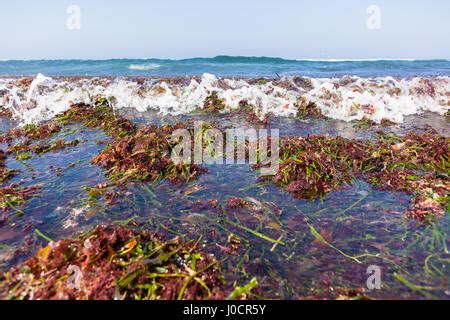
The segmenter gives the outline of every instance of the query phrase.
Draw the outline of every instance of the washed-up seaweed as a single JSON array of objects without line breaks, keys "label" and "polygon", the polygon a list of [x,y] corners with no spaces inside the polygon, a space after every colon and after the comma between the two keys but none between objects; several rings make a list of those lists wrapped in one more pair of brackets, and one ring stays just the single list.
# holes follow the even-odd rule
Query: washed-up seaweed
[{"label": "washed-up seaweed", "polygon": [[297,100],[296,104],[297,112],[298,116],[303,118],[308,117],[320,118],[324,118],[324,117],[321,111],[317,106],[316,104],[307,100],[304,96],[300,96]]},{"label": "washed-up seaweed", "polygon": [[93,158],[92,162],[108,169],[108,176],[116,181],[121,182],[128,180],[137,180],[154,182],[165,177],[172,182],[189,181],[207,170],[195,164],[188,165],[181,163],[176,165],[171,158],[171,147],[170,136],[173,131],[185,127],[181,125],[171,126],[167,125],[162,127],[152,126],[139,128],[129,120],[116,115],[106,99],[98,98],[95,105],[75,104],[56,120],[63,124],[77,122],[89,127],[98,128],[103,130],[115,139],[97,157]]},{"label": "washed-up seaweed", "polygon": [[11,130],[5,134],[0,137],[0,142],[9,142],[15,139],[21,138],[29,140],[39,140],[49,138],[54,134],[60,132],[61,126],[54,122],[48,122],[41,124],[28,124],[21,128],[15,128]]},{"label": "washed-up seaweed", "polygon": [[269,122],[269,115],[260,116],[256,113],[256,109],[245,101],[241,101],[241,102],[238,109],[234,111],[235,113],[243,116],[246,120],[248,122],[255,125],[261,125],[266,126]]},{"label": "washed-up seaweed", "polygon": [[18,172],[19,171],[15,170],[8,169],[4,167],[0,167],[0,183],[1,183],[10,179],[15,176]]},{"label": "washed-up seaweed", "polygon": [[395,125],[395,123],[385,118],[383,118],[379,124],[372,120],[366,117],[364,117],[360,120],[358,120],[354,126],[355,128],[362,129],[366,129],[374,127],[380,127],[378,126],[384,127],[388,127],[394,125]]},{"label": "washed-up seaweed", "polygon": [[135,133],[136,129],[136,125],[131,121],[123,117],[117,116],[114,111],[110,106],[106,98],[99,97],[96,101],[95,105],[88,105],[81,103],[71,105],[70,109],[57,117],[56,121],[64,125],[71,123],[80,123],[88,127],[102,129],[108,134],[114,137],[123,137],[127,135]]},{"label": "washed-up seaweed", "polygon": [[24,204],[26,200],[35,195],[40,188],[40,185],[28,187],[21,187],[16,184],[11,184],[11,185],[0,188],[0,209],[5,212],[10,209],[16,209],[20,206]]},{"label": "washed-up seaweed", "polygon": [[361,140],[353,140],[340,137],[332,138],[324,136],[311,136],[304,138],[282,137],[280,145],[280,166],[277,174],[264,177],[299,198],[311,199],[322,196],[331,191],[335,190],[357,178],[362,178],[380,189],[394,191],[402,191],[415,195],[411,209],[407,212],[407,216],[422,220],[442,215],[448,206],[450,188],[449,171],[449,139],[430,132],[419,134],[411,132],[404,136],[388,135],[380,132],[375,139]]},{"label": "washed-up seaweed", "polygon": [[12,144],[8,146],[8,153],[15,154],[17,160],[26,160],[32,157],[31,153],[33,152],[40,155],[49,152],[58,151],[67,147],[71,146],[75,146],[79,144],[79,140],[76,139],[71,141],[67,141],[63,139],[58,139],[53,141],[42,143],[33,144],[28,140],[24,142],[13,145]]},{"label": "washed-up seaweed", "polygon": [[[179,256],[193,272],[187,271],[181,284],[175,284],[169,299],[190,298],[192,284],[200,286],[199,299],[258,297],[253,293],[261,290],[267,298],[310,299],[342,299],[395,298],[448,298],[448,216],[428,224],[416,224],[411,221],[402,221],[402,212],[411,204],[405,215],[420,221],[428,221],[448,211],[448,139],[429,131],[399,136],[380,133],[369,139],[349,139],[320,136],[281,139],[280,172],[258,183],[245,166],[227,168],[210,166],[210,173],[195,182],[183,185],[160,183],[153,185],[147,183],[166,178],[176,182],[194,179],[189,166],[173,170],[168,157],[173,145],[168,139],[173,130],[190,128],[199,114],[169,117],[142,115],[127,108],[118,111],[110,107],[108,100],[99,96],[94,105],[76,104],[52,121],[60,129],[47,131],[51,122],[24,127],[10,138],[8,166],[21,169],[24,184],[33,179],[45,182],[45,198],[37,199],[25,207],[26,202],[9,202],[1,219],[0,267],[5,270],[15,263],[17,268],[0,275],[2,298],[35,298],[38,290],[49,291],[38,297],[85,299],[93,292],[92,299],[163,299],[164,280],[181,271],[153,262],[138,271],[141,252],[137,248],[144,243],[169,243],[163,255],[179,248],[177,242],[162,240],[177,236],[202,242],[192,251],[191,260],[184,254]],[[268,124],[268,118],[259,119],[254,107],[242,100],[239,107],[231,111],[214,91],[205,101],[200,118],[211,123],[202,128],[229,128],[231,120],[254,124]],[[92,231],[87,235],[54,242],[62,236],[72,236],[89,225],[96,225],[105,221],[118,225],[151,230],[161,236],[148,241],[137,232],[114,245],[106,244],[89,256]],[[309,120],[290,119],[283,129],[301,135],[316,130],[318,125],[330,126],[325,132],[336,132],[335,122],[316,119],[323,116],[315,104],[298,106],[298,115]],[[81,271],[102,269],[117,271],[107,296],[97,292],[105,281],[100,272],[101,285],[85,289],[67,288],[75,284],[71,266],[79,266]],[[228,284],[209,284],[190,266],[196,255],[205,252],[215,253]],[[372,263],[382,268],[382,290],[364,290],[367,278],[366,267]],[[54,244],[75,242],[65,254],[67,264],[52,269]],[[133,123],[120,114],[142,117],[152,116],[151,123],[173,123],[187,119],[186,125],[154,126]],[[384,125],[363,118],[358,124],[371,128],[349,133],[365,137]],[[85,150],[76,147],[75,152],[57,152],[78,142],[60,139],[73,135],[87,145]],[[33,272],[23,261],[42,241],[49,242],[33,259]],[[212,142],[203,131],[194,137],[203,136],[203,150],[217,156],[217,151],[207,148]],[[104,159],[96,164],[105,169],[106,177],[89,160],[99,153]],[[23,184],[10,186],[9,195],[27,191]],[[10,213],[20,213],[23,206],[28,219],[10,219]],[[301,199],[293,199],[272,187],[272,182]],[[183,271],[184,265],[175,253],[172,262]],[[59,153],[24,161],[38,154],[52,151]],[[122,269],[110,269],[104,259],[119,264]],[[63,169],[73,167],[64,178],[55,178]],[[406,124],[388,129],[405,133]],[[219,264],[213,259],[205,266],[214,270]],[[0,158],[0,170],[5,167],[6,151]],[[245,141],[245,152],[253,147],[253,142]],[[5,180],[12,177],[10,170],[6,170]],[[38,194],[36,190],[23,198]],[[139,282],[141,276],[151,280]],[[97,280],[92,274],[87,281]],[[265,79],[254,79],[264,84]],[[303,201],[323,197],[315,201]]]},{"label": "washed-up seaweed", "polygon": [[277,185],[282,186],[286,191],[291,193],[300,198],[312,199],[325,194],[352,180],[352,162],[347,158],[348,154],[344,154],[344,148],[355,159],[362,158],[364,154],[359,143],[347,140],[339,137],[334,139],[323,136],[313,136],[306,138],[293,138],[287,137],[281,139],[279,157],[280,167],[276,174],[262,179],[269,179]]},{"label": "washed-up seaweed", "polygon": [[131,179],[137,180],[154,182],[160,179],[165,178],[173,182],[190,181],[207,170],[195,164],[174,163],[171,157],[171,148],[170,135],[174,130],[185,127],[181,125],[170,126],[166,125],[162,127],[151,126],[140,129],[136,134],[127,136],[116,140],[91,161],[92,162],[108,169],[108,175],[115,180],[123,181]]},{"label": "washed-up seaweed", "polygon": [[2,106],[0,106],[0,117],[4,117],[9,118],[13,115],[12,114],[11,110]]},{"label": "washed-up seaweed", "polygon": [[2,183],[10,179],[18,173],[18,171],[16,170],[11,170],[7,168],[6,169],[5,162],[7,155],[4,151],[0,149],[0,183]]},{"label": "washed-up seaweed", "polygon": [[210,112],[218,112],[223,110],[227,107],[226,106],[224,102],[223,99],[219,98],[217,92],[213,92],[204,100],[203,110]]},{"label": "washed-up seaweed", "polygon": [[[237,291],[225,285],[220,270],[220,263],[211,256],[200,249],[197,242],[185,242],[179,237],[167,241],[152,232],[138,232],[126,227],[114,226],[116,227],[99,227],[74,239],[67,239],[49,243],[46,247],[40,249],[36,255],[3,274],[0,284],[0,298],[7,299],[158,299],[209,299],[242,298],[244,293],[248,294],[250,290]],[[76,276],[70,272],[77,267],[80,273]]]}]

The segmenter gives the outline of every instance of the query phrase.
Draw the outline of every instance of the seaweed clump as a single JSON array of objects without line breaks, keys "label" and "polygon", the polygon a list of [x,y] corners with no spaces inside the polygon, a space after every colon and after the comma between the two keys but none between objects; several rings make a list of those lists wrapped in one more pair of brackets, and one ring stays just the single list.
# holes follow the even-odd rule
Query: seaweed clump
[{"label": "seaweed clump", "polygon": [[16,184],[12,184],[7,186],[3,183],[15,176],[19,172],[16,170],[10,170],[5,167],[6,153],[0,149],[0,210],[5,212],[13,208],[20,215],[22,212],[16,207],[23,205],[26,201],[28,199],[33,196],[40,187],[41,186],[20,187]]},{"label": "seaweed clump", "polygon": [[6,168],[5,164],[6,156],[7,158],[6,152],[0,149],[0,183],[1,183],[8,180],[14,176],[18,173],[17,170],[11,170]]},{"label": "seaweed clump", "polygon": [[256,108],[247,102],[247,101],[244,100],[239,103],[239,108],[235,111],[234,112],[238,114],[243,116],[249,123],[257,125],[261,125],[265,126],[268,125],[270,119],[268,115],[261,116],[256,113]]},{"label": "seaweed clump", "polygon": [[[39,185],[27,187],[20,187],[14,184],[9,185],[11,186],[4,187],[0,189],[0,209],[5,212],[10,209],[14,209],[18,206],[20,206],[24,204],[26,200],[35,195],[37,190],[41,188]],[[17,211],[20,213],[20,210]]]},{"label": "seaweed clump", "polygon": [[136,125],[131,121],[123,117],[117,116],[106,98],[99,97],[96,101],[94,106],[81,103],[71,105],[70,109],[57,117],[57,121],[62,124],[65,125],[69,123],[80,123],[88,127],[102,129],[106,133],[114,137],[123,137],[136,132]]},{"label": "seaweed clump", "polygon": [[16,175],[18,171],[16,170],[11,170],[0,166],[0,183],[6,181],[10,179]]},{"label": "seaweed clump", "polygon": [[172,146],[170,136],[173,131],[184,127],[180,125],[159,127],[153,126],[139,128],[131,121],[115,114],[106,98],[99,97],[94,105],[76,104],[56,119],[62,124],[73,123],[80,123],[88,127],[101,129],[115,139],[97,156],[92,159],[93,163],[108,169],[108,173],[111,179],[120,183],[129,180],[149,181],[153,182],[166,178],[173,182],[189,181],[207,170],[195,164],[175,164],[170,157]]},{"label": "seaweed clump", "polygon": [[413,203],[406,215],[422,221],[442,215],[449,205],[450,182],[448,177],[449,167],[449,139],[429,132],[419,134],[411,132],[402,137],[378,132],[378,136],[374,139],[362,140],[353,140],[340,137],[332,138],[321,136],[310,136],[306,138],[294,138],[288,137],[282,138],[280,146],[280,166],[278,172],[274,175],[264,177],[299,198],[313,199],[352,181],[358,177],[381,189],[393,191],[402,191],[414,195]]},{"label": "seaweed clump", "polygon": [[[251,123],[257,125],[267,125],[269,121],[269,115],[259,116],[255,111],[256,109],[246,101],[242,100],[239,104],[239,108],[232,110],[232,113],[241,116]],[[203,109],[206,112],[219,112],[228,109],[223,99],[218,96],[217,92],[214,91],[204,100]]]},{"label": "seaweed clump", "polygon": [[321,111],[315,103],[307,100],[305,96],[300,96],[297,100],[295,105],[297,109],[297,113],[300,117],[305,118],[307,117],[324,118],[324,117]]},{"label": "seaweed clump", "polygon": [[[116,226],[117,227],[99,227],[77,238],[51,242],[34,256],[3,274],[0,286],[0,299],[91,299],[95,300],[108,299],[187,299],[191,300],[206,299],[226,299],[224,285],[217,260],[199,249],[196,242],[184,242],[180,237],[167,241],[152,232],[137,232],[129,228]],[[74,273],[74,269],[80,270],[78,276]]]},{"label": "seaweed clump", "polygon": [[29,140],[15,145],[8,146],[8,152],[16,154],[16,159],[21,160],[25,160],[31,158],[31,152],[38,154],[42,154],[54,151],[58,151],[67,147],[79,145],[79,140],[76,139],[71,141],[67,141],[63,139],[58,139],[53,141],[44,143],[36,144],[31,144]]},{"label": "seaweed clump", "polygon": [[171,152],[172,144],[170,141],[170,135],[175,129],[185,128],[179,124],[177,125],[166,125],[161,127],[151,126],[140,129],[136,134],[127,136],[116,140],[91,161],[92,162],[108,169],[109,176],[114,180],[123,181],[131,179],[135,180],[155,182],[163,178],[166,178],[173,182],[181,182],[190,181],[202,173],[206,172],[206,169],[194,164],[174,163],[171,158]]},{"label": "seaweed clump", "polygon": [[12,114],[11,110],[4,107],[0,105],[0,117],[11,117],[12,115]]},{"label": "seaweed clump", "polygon": [[31,150],[38,154],[41,154],[53,151],[57,151],[65,148],[71,146],[76,146],[79,144],[79,140],[77,139],[69,141],[65,141],[64,139],[60,139],[47,143],[34,145]]},{"label": "seaweed clump", "polygon": [[359,129],[367,129],[373,127],[379,127],[379,126],[383,127],[387,127],[395,125],[395,123],[390,120],[386,118],[382,118],[380,123],[378,123],[372,120],[365,116],[362,119],[358,120],[354,126]]},{"label": "seaweed clump", "polygon": [[406,192],[415,196],[412,204],[406,216],[422,221],[428,221],[438,216],[442,216],[449,205],[450,183],[448,173],[450,169],[449,158],[449,149],[450,139],[430,132],[418,133],[411,132],[402,137],[380,133],[377,140],[368,143],[367,147],[371,158],[366,158],[361,164],[361,173],[366,180],[377,187],[385,190]]},{"label": "seaweed clump", "polygon": [[218,92],[214,91],[205,99],[203,109],[206,111],[215,112],[220,111],[225,109],[225,104],[223,100],[224,99],[219,98],[217,93]]},{"label": "seaweed clump", "polygon": [[23,138],[27,140],[39,140],[49,138],[54,134],[60,132],[61,126],[54,122],[49,122],[38,125],[39,124],[28,124],[21,128],[16,128],[9,131],[8,134],[0,138],[0,141],[4,142],[8,142],[14,139]]},{"label": "seaweed clump", "polygon": [[307,138],[282,138],[280,145],[279,159],[280,165],[279,169],[275,175],[264,177],[299,198],[312,199],[325,194],[336,189],[345,183],[349,183],[353,179],[352,170],[352,164],[348,159],[348,155],[344,153],[344,149],[356,158],[360,158],[364,157],[364,151],[359,143],[342,138],[333,139],[323,136],[312,136]]}]

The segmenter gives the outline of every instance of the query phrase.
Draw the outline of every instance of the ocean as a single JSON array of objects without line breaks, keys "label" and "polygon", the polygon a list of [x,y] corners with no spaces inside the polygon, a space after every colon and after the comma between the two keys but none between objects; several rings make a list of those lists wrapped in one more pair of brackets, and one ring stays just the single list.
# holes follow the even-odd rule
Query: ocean
[{"label": "ocean", "polygon": [[23,76],[31,76],[40,73],[52,76],[142,76],[163,77],[192,76],[210,73],[219,76],[264,77],[289,76],[298,75],[312,77],[341,77],[345,75],[353,75],[364,77],[394,76],[401,77],[424,76],[450,76],[450,60],[437,60],[389,59],[384,60],[370,59],[349,59],[309,60],[305,59],[293,60],[278,58],[258,57],[218,56],[213,58],[197,58],[177,60],[165,59],[122,59],[100,60],[6,60],[0,61],[0,75]]}]

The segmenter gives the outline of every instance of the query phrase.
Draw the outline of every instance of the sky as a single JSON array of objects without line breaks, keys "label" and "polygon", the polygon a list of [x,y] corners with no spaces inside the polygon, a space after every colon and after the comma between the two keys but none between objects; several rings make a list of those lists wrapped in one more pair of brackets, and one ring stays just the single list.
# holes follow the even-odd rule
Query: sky
[{"label": "sky", "polygon": [[[450,1],[446,0],[338,0],[229,0],[225,1],[203,0],[125,0],[43,0],[37,1],[27,0],[0,0],[0,26],[3,35],[0,41],[0,59],[98,59],[121,58],[171,58],[212,57],[218,55],[262,56],[279,57],[291,59],[404,58],[427,59],[450,59]],[[72,17],[66,10],[71,4],[80,7],[80,30],[70,30],[67,26],[67,20]],[[380,10],[379,29],[367,28],[368,19],[373,22],[373,14],[366,11],[370,5],[376,5]]]}]

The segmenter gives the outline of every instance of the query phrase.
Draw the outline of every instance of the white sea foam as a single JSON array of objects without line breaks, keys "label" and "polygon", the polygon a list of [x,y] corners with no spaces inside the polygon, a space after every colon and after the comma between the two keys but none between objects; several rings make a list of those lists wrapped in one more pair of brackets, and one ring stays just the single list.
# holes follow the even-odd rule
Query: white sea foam
[{"label": "white sea foam", "polygon": [[128,66],[128,69],[132,70],[145,71],[157,69],[161,67],[161,65],[154,63],[149,63],[145,64],[132,64]]},{"label": "white sea foam", "polygon": [[427,111],[443,114],[449,110],[450,104],[450,82],[448,77],[400,79],[389,77],[371,79],[355,77],[347,77],[336,79],[311,79],[314,88],[304,95],[308,100],[316,103],[325,116],[346,121],[357,120],[365,117],[376,122],[386,119],[398,123],[403,122],[404,116],[421,113]]},{"label": "white sea foam", "polygon": [[49,119],[69,108],[71,103],[83,102],[89,104],[94,102],[96,95],[107,97],[114,109],[133,108],[141,112],[151,109],[165,115],[176,115],[189,113],[197,109],[203,108],[205,99],[214,91],[222,99],[226,107],[223,112],[231,111],[240,107],[240,103],[244,101],[253,107],[255,114],[261,118],[269,114],[288,117],[296,115],[298,101],[314,102],[323,114],[331,118],[348,121],[361,119],[365,117],[376,122],[386,119],[399,123],[403,121],[404,116],[429,111],[443,114],[450,109],[450,77],[396,79],[391,77],[373,78],[348,77],[327,79],[323,78],[297,78],[287,77],[277,80],[257,83],[241,79],[219,78],[210,74],[205,74],[198,80],[193,78],[187,83],[159,81],[148,81],[143,84],[121,78],[111,80],[98,78],[77,80],[56,80],[39,74],[29,85],[22,84],[16,79],[0,79],[0,104],[12,111],[14,117],[25,123],[38,122]]}]

